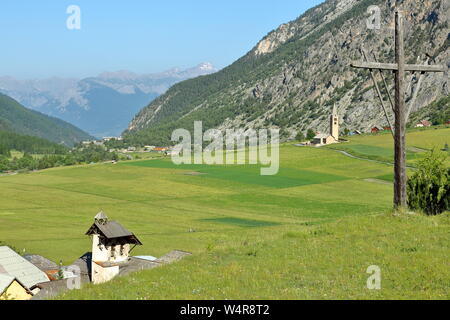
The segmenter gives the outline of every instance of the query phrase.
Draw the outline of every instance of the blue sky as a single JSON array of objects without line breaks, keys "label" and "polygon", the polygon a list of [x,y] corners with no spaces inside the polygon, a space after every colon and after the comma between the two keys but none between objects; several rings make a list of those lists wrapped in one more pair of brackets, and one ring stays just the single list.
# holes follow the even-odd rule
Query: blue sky
[{"label": "blue sky", "polygon": [[[40,78],[53,76],[68,77],[82,77],[96,75],[104,71],[128,70],[140,73],[158,72],[174,67],[190,67],[202,62],[210,62],[219,68],[225,67],[246,53],[263,37],[282,23],[295,19],[306,10],[324,1],[321,0],[228,0],[224,1],[204,0],[167,0],[163,1],[143,0],[117,1],[95,0],[1,0],[0,5],[0,37],[2,45],[0,52],[0,76],[8,75],[20,78]],[[66,23],[68,16],[66,10],[69,5],[78,5],[81,10],[81,30],[67,30]]]}]

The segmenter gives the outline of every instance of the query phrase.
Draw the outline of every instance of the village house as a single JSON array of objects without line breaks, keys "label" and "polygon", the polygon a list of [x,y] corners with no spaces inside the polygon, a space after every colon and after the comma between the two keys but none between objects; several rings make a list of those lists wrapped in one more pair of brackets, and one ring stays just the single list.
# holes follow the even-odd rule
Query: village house
[{"label": "village house", "polygon": [[339,118],[336,107],[334,105],[332,114],[330,117],[330,133],[328,134],[322,134],[320,133],[315,136],[312,141],[312,144],[319,146],[331,144],[340,142],[339,141]]},{"label": "village house", "polygon": [[361,135],[362,133],[362,132],[358,130],[353,130],[355,131],[351,131],[349,134],[349,136]]},{"label": "village house", "polygon": [[177,156],[179,155],[181,151],[179,150],[177,150],[170,148],[165,152],[165,155],[170,156]]},{"label": "village house", "polygon": [[420,122],[416,124],[416,128],[429,127],[433,126],[431,125],[433,124],[429,121],[427,120],[424,120],[420,121]]},{"label": "village house", "polygon": [[144,151],[148,152],[152,151],[157,147],[155,146],[144,146]]},{"label": "village house", "polygon": [[371,131],[372,134],[376,134],[384,130],[382,129],[384,128],[377,126],[376,126],[372,128]]},{"label": "village house", "polygon": [[5,274],[0,274],[0,300],[28,300],[33,297],[33,293],[15,277]]},{"label": "village house", "polygon": [[109,281],[119,274],[121,265],[129,262],[129,255],[133,248],[138,245],[142,245],[138,238],[119,223],[114,221],[110,221],[104,212],[99,212],[94,219],[94,223],[87,232],[86,235],[92,236],[92,260],[91,277],[94,284],[103,283]]},{"label": "village house", "polygon": [[121,137],[103,137],[103,142],[108,142],[114,140],[118,141],[122,141],[124,139]]},{"label": "village house", "polygon": [[38,284],[41,283],[49,282],[50,280],[46,274],[30,262],[7,246],[2,246],[0,249],[0,273],[2,286],[0,288],[1,294],[15,295],[18,300],[23,298],[28,299],[39,292]]}]

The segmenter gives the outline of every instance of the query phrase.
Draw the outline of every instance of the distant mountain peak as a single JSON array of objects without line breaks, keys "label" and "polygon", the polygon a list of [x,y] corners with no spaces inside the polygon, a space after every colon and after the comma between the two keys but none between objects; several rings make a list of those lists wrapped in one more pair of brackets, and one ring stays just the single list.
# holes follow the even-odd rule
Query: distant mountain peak
[{"label": "distant mountain peak", "polygon": [[83,79],[67,79],[54,77],[46,79],[18,80],[12,77],[0,77],[0,92],[4,93],[18,101],[23,105],[48,115],[56,116],[77,126],[95,136],[112,136],[119,135],[126,127],[136,113],[156,97],[165,92],[173,85],[181,81],[212,73],[217,71],[211,63],[203,62],[192,68],[173,68],[169,70],[157,73],[139,73],[126,70],[122,70],[111,72],[104,72],[95,77],[91,77]]},{"label": "distant mountain peak", "polygon": [[216,70],[212,63],[206,62],[204,62],[202,63],[197,66],[200,70],[211,71]]},{"label": "distant mountain peak", "polygon": [[[133,80],[150,78],[154,79],[157,78],[161,78],[169,76],[177,76],[181,75],[201,73],[208,74],[217,71],[213,64],[209,62],[203,62],[192,68],[183,69],[178,67],[175,67],[165,71],[156,73],[137,73],[126,70],[122,70],[111,72],[103,72],[96,77],[103,80],[128,80],[133,81]],[[91,79],[96,79],[94,78],[88,78]]]}]

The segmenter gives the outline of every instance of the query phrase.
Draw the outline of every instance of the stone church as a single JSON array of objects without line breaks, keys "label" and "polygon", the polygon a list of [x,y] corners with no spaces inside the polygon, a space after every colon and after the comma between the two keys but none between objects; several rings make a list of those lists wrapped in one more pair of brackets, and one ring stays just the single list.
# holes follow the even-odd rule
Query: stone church
[{"label": "stone church", "polygon": [[315,136],[312,142],[313,145],[319,146],[337,143],[339,142],[339,116],[337,110],[336,105],[334,105],[332,114],[330,117],[330,130],[329,134],[319,134]]}]

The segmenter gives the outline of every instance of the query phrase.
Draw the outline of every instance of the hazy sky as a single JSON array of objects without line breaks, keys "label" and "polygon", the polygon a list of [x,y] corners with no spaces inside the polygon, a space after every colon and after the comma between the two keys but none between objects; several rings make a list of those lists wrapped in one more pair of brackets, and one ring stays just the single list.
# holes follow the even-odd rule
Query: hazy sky
[{"label": "hazy sky", "polygon": [[[39,78],[52,76],[69,77],[80,77],[96,75],[104,71],[128,70],[140,73],[158,72],[174,67],[190,67],[202,62],[210,62],[220,69],[228,65],[246,53],[263,37],[282,23],[295,19],[306,10],[324,1],[321,0],[207,0],[166,0],[162,1],[144,0],[119,1],[115,0],[1,0],[0,5],[0,76],[8,75],[20,78]],[[81,30],[69,30],[65,24],[69,16],[66,12],[69,5],[78,5],[81,10]]]}]

